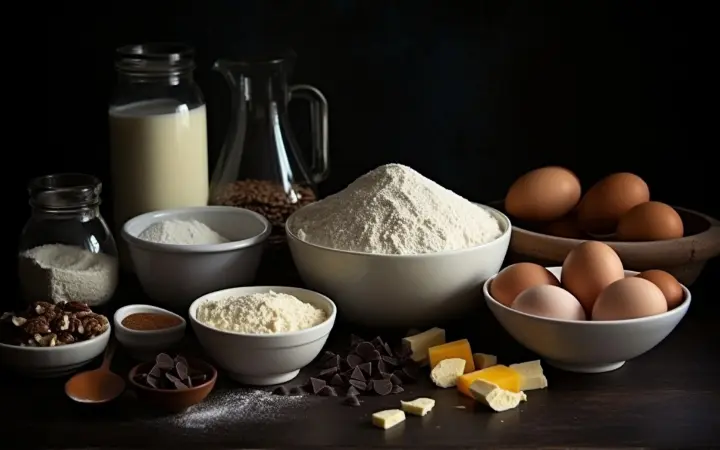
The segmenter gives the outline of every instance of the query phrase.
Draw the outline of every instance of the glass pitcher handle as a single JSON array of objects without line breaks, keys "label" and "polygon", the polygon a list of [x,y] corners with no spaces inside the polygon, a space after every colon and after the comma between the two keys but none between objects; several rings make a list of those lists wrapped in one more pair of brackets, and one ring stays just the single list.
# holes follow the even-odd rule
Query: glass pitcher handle
[{"label": "glass pitcher handle", "polygon": [[312,145],[312,159],[311,170],[314,183],[319,183],[325,180],[329,174],[328,125],[328,104],[324,95],[315,87],[308,85],[295,85],[290,87],[290,96],[291,100],[297,98],[308,101],[310,108],[311,131]]}]

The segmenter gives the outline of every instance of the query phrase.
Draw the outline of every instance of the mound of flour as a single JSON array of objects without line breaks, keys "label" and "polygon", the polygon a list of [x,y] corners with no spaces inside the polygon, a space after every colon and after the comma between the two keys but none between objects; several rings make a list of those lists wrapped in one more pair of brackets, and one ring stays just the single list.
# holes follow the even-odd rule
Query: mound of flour
[{"label": "mound of flour", "polygon": [[340,192],[303,208],[296,213],[289,225],[294,234],[306,242],[336,249],[378,254],[397,254],[401,255],[422,254],[465,249],[495,240],[502,234],[498,221],[487,211],[423,176],[411,168],[398,164],[389,164],[380,167],[360,177]]}]

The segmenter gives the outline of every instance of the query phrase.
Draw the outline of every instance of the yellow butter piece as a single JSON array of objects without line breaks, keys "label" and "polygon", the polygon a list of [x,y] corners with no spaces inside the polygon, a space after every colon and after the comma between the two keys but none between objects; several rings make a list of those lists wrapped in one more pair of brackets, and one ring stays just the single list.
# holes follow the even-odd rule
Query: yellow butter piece
[{"label": "yellow butter piece", "polygon": [[475,368],[471,348],[468,339],[464,339],[435,346],[428,349],[428,356],[431,370],[442,360],[454,358],[464,359],[466,363],[464,369],[464,373],[473,372]]},{"label": "yellow butter piece", "polygon": [[486,405],[495,411],[500,412],[515,408],[523,401],[527,401],[526,395],[522,392],[511,392],[503,389],[494,384],[481,379],[473,381],[470,387],[471,396],[477,401]]},{"label": "yellow butter piece", "polygon": [[425,398],[421,397],[411,401],[401,401],[401,408],[404,412],[418,416],[424,416],[432,410],[435,405],[435,399]]},{"label": "yellow butter piece", "polygon": [[522,379],[520,373],[515,370],[503,365],[496,365],[480,370],[465,374],[457,378],[456,383],[458,390],[465,395],[472,398],[470,391],[470,387],[473,382],[477,380],[483,380],[495,385],[504,390],[512,392],[521,392],[521,382]]},{"label": "yellow butter piece", "polygon": [[474,353],[473,358],[476,370],[479,370],[496,365],[497,363],[497,356],[493,355],[481,353]]},{"label": "yellow butter piece", "polygon": [[383,429],[387,429],[392,427],[400,423],[405,421],[406,417],[404,411],[397,409],[390,409],[377,412],[372,415],[372,424],[378,427]]},{"label": "yellow butter piece", "polygon": [[427,360],[428,356],[428,348],[446,343],[445,330],[440,328],[435,327],[420,333],[403,338],[403,344],[409,346],[411,350],[411,358],[417,362],[422,362]]},{"label": "yellow butter piece", "polygon": [[441,388],[447,388],[455,386],[457,378],[463,374],[466,363],[464,359],[458,358],[451,358],[449,359],[445,359],[439,362],[432,370],[430,375],[432,380],[435,385]]}]

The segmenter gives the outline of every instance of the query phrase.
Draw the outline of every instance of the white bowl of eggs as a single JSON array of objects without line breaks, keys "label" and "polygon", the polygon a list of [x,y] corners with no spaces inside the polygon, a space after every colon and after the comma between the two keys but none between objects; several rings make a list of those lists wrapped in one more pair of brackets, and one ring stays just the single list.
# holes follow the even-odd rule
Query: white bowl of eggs
[{"label": "white bowl of eggs", "polygon": [[538,354],[554,367],[572,372],[597,373],[619,369],[627,361],[642,355],[662,342],[673,330],[686,314],[691,302],[691,292],[671,275],[659,270],[651,270],[641,273],[624,269],[619,257],[612,248],[602,242],[586,241],[571,251],[560,267],[544,267],[531,263],[519,263],[507,267],[486,282],[483,288],[486,302],[493,314],[507,332],[523,346]]}]

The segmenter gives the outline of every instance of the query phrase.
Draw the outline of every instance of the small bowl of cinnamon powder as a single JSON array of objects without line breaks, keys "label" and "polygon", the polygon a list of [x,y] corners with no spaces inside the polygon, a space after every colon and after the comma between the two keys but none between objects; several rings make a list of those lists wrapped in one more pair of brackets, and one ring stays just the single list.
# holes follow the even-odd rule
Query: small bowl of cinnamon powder
[{"label": "small bowl of cinnamon powder", "polygon": [[144,361],[151,361],[157,353],[169,351],[176,347],[184,337],[186,326],[186,322],[184,318],[170,311],[154,306],[137,304],[139,305],[129,305],[119,309],[114,315],[115,335],[118,341],[132,357]]}]

